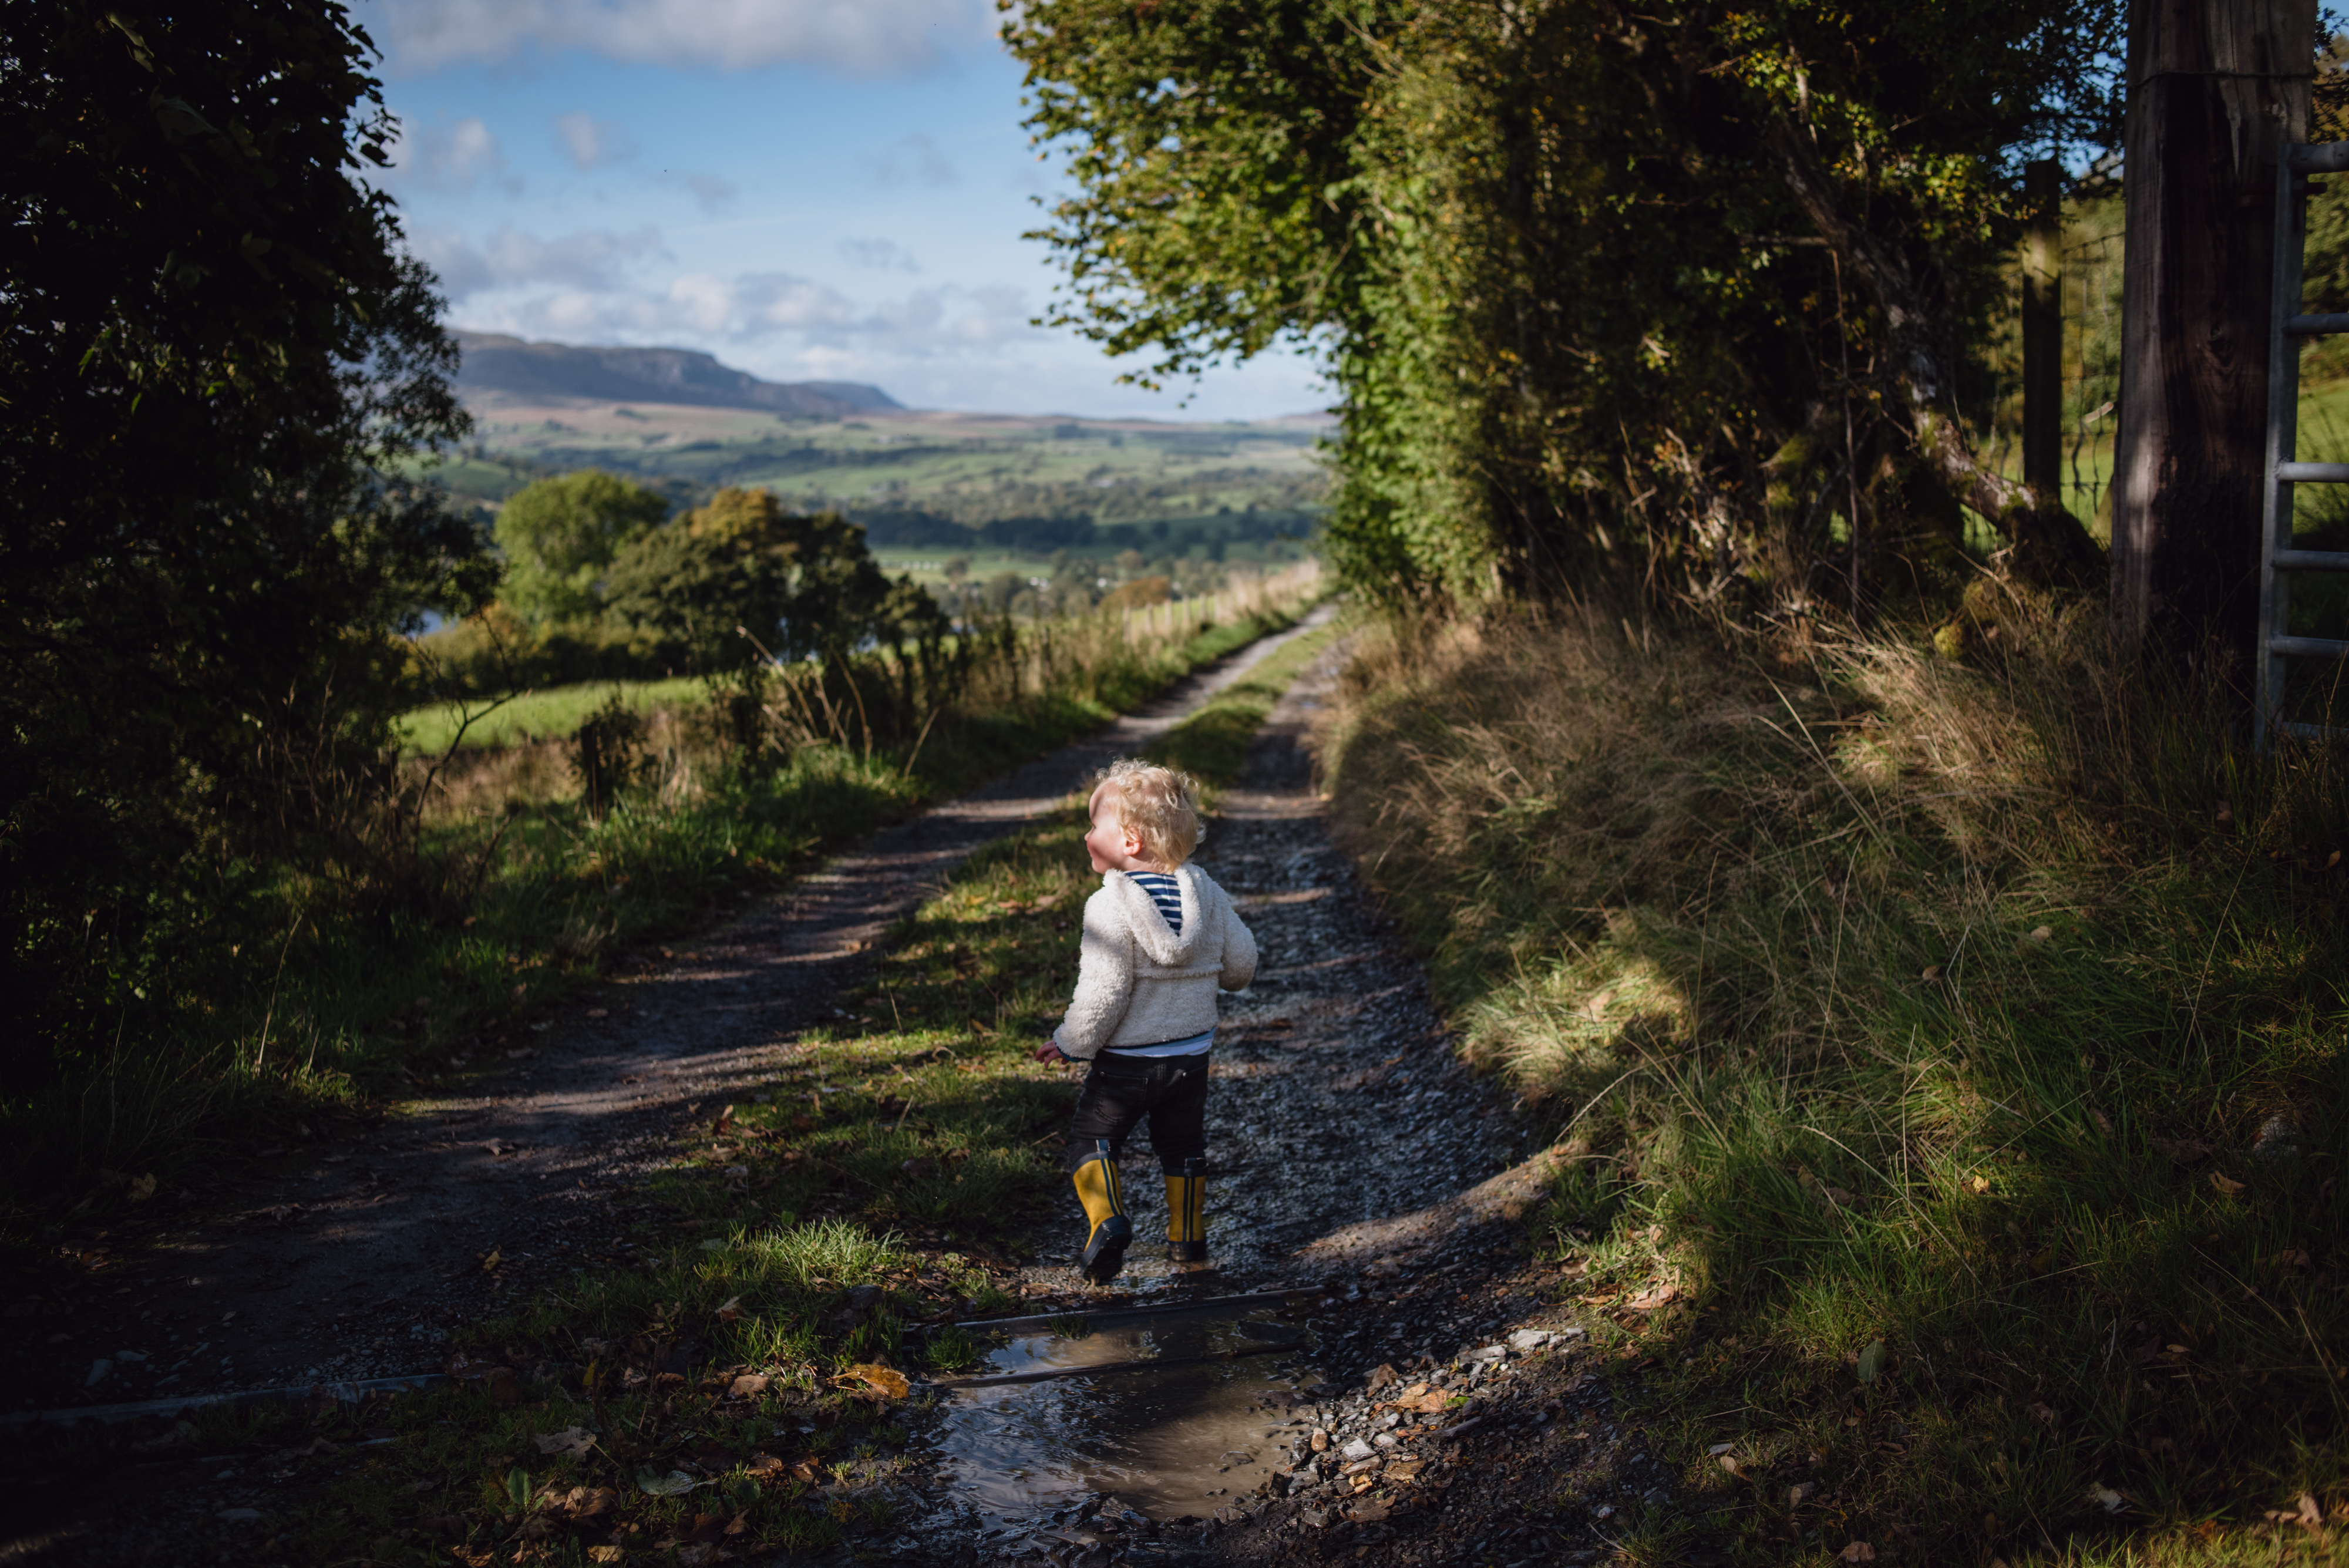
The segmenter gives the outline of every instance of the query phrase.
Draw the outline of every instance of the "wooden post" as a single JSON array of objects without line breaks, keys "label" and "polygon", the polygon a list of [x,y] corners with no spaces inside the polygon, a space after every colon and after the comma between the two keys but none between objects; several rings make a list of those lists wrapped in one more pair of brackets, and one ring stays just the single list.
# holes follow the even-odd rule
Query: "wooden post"
[{"label": "wooden post", "polygon": [[2124,182],[2127,201],[2117,448],[2113,483],[2111,607],[2116,628],[2127,640],[2187,653],[2209,632],[2248,658],[2255,647],[2276,148],[2282,139],[2305,140],[2310,105],[2315,0],[2131,0]]},{"label": "wooden post", "polygon": [[2061,248],[2061,202],[2058,164],[2053,160],[2040,160],[2025,166],[2024,194],[2029,215],[2023,273],[2022,328],[2023,358],[2023,452],[2024,480],[2045,504],[2061,501],[2062,366]]}]

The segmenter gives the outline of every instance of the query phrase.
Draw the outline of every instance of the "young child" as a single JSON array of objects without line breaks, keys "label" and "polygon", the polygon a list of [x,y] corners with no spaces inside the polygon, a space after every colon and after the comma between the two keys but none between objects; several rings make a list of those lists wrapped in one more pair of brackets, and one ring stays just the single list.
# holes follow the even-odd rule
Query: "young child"
[{"label": "young child", "polygon": [[1124,1140],[1144,1116],[1165,1177],[1170,1262],[1204,1261],[1205,1107],[1219,990],[1238,991],[1251,983],[1257,962],[1256,942],[1222,888],[1187,861],[1203,835],[1193,781],[1177,771],[1127,759],[1105,769],[1091,796],[1085,846],[1104,884],[1084,907],[1078,987],[1064,1019],[1039,1060],[1092,1062],[1069,1134],[1067,1168],[1090,1223],[1081,1272],[1092,1283],[1105,1283],[1119,1273],[1133,1231],[1122,1202],[1116,1162]]}]

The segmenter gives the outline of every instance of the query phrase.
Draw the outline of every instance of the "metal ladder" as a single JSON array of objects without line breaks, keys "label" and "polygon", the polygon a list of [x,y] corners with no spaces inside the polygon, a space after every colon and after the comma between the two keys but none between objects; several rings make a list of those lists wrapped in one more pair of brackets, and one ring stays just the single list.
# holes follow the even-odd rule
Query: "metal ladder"
[{"label": "metal ladder", "polygon": [[2295,461],[2299,368],[2298,340],[2308,337],[2349,334],[2349,314],[2301,315],[2309,175],[2349,172],[2349,142],[2303,144],[2286,141],[2278,161],[2261,540],[2259,678],[2254,741],[2262,753],[2277,732],[2320,740],[2344,731],[2282,719],[2288,658],[2349,659],[2349,641],[2291,636],[2288,632],[2289,574],[2299,571],[2349,572],[2349,554],[2292,548],[2292,485],[2297,483],[2349,483],[2349,463]]}]

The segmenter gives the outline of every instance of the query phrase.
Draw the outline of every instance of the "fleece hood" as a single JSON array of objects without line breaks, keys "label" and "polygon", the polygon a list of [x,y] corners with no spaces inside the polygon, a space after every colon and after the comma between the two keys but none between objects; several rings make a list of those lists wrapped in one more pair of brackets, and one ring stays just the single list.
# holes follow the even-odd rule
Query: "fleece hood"
[{"label": "fleece hood", "polygon": [[1171,929],[1153,896],[1124,872],[1112,871],[1104,875],[1104,888],[1110,893],[1136,945],[1150,962],[1163,968],[1187,968],[1199,960],[1216,933],[1210,932],[1210,923],[1205,917],[1205,890],[1213,889],[1216,897],[1223,897],[1221,888],[1186,864],[1172,873],[1179,888],[1182,933]]}]

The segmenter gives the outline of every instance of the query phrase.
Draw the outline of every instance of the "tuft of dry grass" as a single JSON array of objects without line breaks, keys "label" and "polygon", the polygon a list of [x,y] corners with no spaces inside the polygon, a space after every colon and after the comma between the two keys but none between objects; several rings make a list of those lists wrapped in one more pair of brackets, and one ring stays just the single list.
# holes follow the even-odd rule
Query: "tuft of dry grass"
[{"label": "tuft of dry grass", "polygon": [[[2349,971],[2349,801],[2337,754],[2302,748],[2262,759],[2240,744],[2226,688],[2165,677],[2120,655],[2090,609],[1986,588],[1972,596],[1966,663],[1940,657],[1923,635],[1730,645],[1693,627],[1636,627],[1596,611],[1386,629],[1363,646],[1325,750],[1340,831],[1419,942],[1472,1055],[1549,1114],[1576,1159],[1553,1207],[1553,1240],[1599,1276],[1675,1270],[1686,1299],[1627,1323],[1624,1342],[1665,1359],[1648,1386],[1717,1526],[1768,1554],[1800,1546],[1806,1523],[1769,1499],[1818,1479],[1858,1535],[1908,1542],[1920,1558],[2086,1551],[2202,1528],[2250,1531],[2306,1490],[2325,1509],[2349,1501],[2341,1360],[2349,1257],[2340,1250]],[[1723,1440],[1775,1458],[1730,1479],[1704,1452]],[[1857,1354],[1880,1340],[1887,1371],[1862,1383]]]}]

